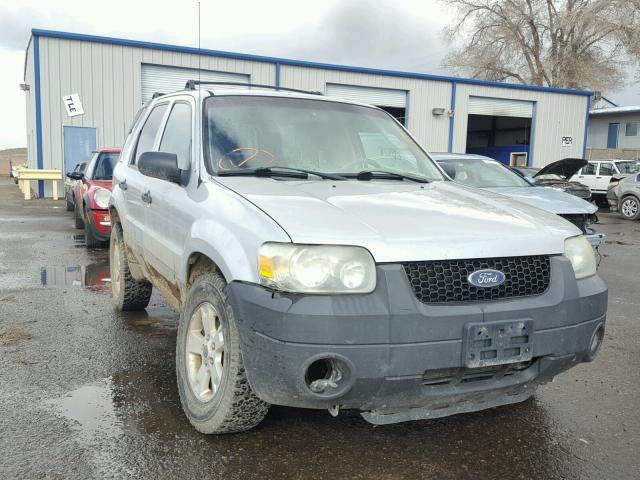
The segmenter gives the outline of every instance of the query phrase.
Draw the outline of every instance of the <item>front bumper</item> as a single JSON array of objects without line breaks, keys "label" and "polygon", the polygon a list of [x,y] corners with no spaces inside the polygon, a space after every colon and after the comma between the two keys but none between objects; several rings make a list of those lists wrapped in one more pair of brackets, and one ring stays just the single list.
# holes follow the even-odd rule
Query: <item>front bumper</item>
[{"label": "front bumper", "polygon": [[[579,362],[590,360],[589,349],[594,332],[606,321],[607,287],[597,275],[577,282],[569,261],[563,257],[552,257],[550,287],[543,295],[491,302],[436,305],[423,304],[416,299],[401,265],[382,265],[377,268],[378,280],[376,290],[369,295],[319,296],[286,294],[271,291],[254,284],[231,282],[228,287],[228,294],[233,306],[240,334],[242,353],[249,381],[256,394],[267,402],[280,405],[324,409],[334,405],[361,410],[366,419],[374,423],[385,423],[422,418],[433,418],[521,401],[529,397],[537,386]],[[488,372],[465,368],[463,358],[463,332],[468,322],[533,321],[533,361],[514,369],[499,367]],[[308,386],[308,367],[319,359],[333,359],[340,365],[342,376],[336,387],[315,394]],[[445,375],[446,381],[434,382],[429,379]]]},{"label": "front bumper", "polygon": [[85,227],[91,229],[92,235],[98,240],[104,242],[110,240],[111,230],[111,225],[109,212],[108,210],[94,209],[89,209],[87,215],[87,220]]}]

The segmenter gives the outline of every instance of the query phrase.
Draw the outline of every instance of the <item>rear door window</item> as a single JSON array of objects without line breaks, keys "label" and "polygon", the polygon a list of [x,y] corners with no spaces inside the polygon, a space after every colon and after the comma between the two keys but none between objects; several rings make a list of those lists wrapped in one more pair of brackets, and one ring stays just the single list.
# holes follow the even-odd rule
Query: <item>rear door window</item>
[{"label": "rear door window", "polygon": [[595,175],[597,170],[597,163],[589,163],[589,164],[583,167],[582,170],[581,174],[584,175]]},{"label": "rear door window", "polygon": [[192,128],[192,112],[190,104],[183,102],[176,102],[173,107],[168,118],[159,149],[162,152],[173,153],[177,155],[179,168],[183,170],[188,170],[191,162]]},{"label": "rear door window", "polygon": [[610,163],[601,163],[600,166],[599,175],[602,176],[610,176],[614,174],[614,169],[612,164]]},{"label": "rear door window", "polygon": [[140,155],[145,152],[152,151],[154,146],[156,137],[166,111],[168,104],[163,104],[157,106],[152,110],[143,127],[140,133],[134,157],[134,164],[137,164]]}]

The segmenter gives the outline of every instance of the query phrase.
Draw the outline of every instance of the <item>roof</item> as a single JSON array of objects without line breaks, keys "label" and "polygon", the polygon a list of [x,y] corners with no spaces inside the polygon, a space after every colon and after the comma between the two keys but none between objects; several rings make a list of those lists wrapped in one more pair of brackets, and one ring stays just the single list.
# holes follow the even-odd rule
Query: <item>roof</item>
[{"label": "roof", "polygon": [[94,152],[101,153],[120,153],[121,151],[122,150],[118,147],[110,147],[106,148],[99,148],[95,150],[94,151]]},{"label": "roof", "polygon": [[523,90],[586,96],[592,96],[594,92],[590,91],[501,82],[410,72],[324,63],[297,60],[275,57],[230,52],[151,42],[111,37],[38,29],[32,29],[32,37],[45,37],[107,44],[159,50],[249,61],[263,62],[275,64],[278,70],[281,65],[294,66],[357,73],[446,82]]},{"label": "roof", "polygon": [[608,115],[619,114],[640,113],[640,105],[636,105],[632,106],[610,107],[590,110],[589,113],[592,116]]}]

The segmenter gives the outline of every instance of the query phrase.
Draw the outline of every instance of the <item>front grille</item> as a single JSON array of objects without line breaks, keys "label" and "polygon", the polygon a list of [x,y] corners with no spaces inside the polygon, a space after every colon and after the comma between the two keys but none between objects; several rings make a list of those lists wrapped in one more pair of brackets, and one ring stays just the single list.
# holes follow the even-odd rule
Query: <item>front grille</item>
[{"label": "front grille", "polygon": [[[538,295],[546,291],[550,282],[550,260],[548,256],[523,256],[517,257],[431,261],[406,263],[402,265],[418,300],[424,303],[444,303],[484,301]],[[467,277],[475,271],[483,269],[493,269],[501,271],[505,276],[505,281],[502,285],[486,288],[474,286],[467,282]]]}]

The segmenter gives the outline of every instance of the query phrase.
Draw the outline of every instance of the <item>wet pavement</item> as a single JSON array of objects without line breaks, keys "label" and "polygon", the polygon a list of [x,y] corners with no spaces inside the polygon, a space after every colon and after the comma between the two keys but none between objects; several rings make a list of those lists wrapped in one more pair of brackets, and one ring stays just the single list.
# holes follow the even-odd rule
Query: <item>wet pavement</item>
[{"label": "wet pavement", "polygon": [[73,228],[73,220],[60,201],[22,201],[16,186],[0,179],[0,479],[144,478],[305,479],[313,478],[392,479],[436,478],[540,479],[640,479],[640,280],[640,222],[626,222],[610,214],[602,214],[599,229],[612,241],[600,249],[603,254],[600,272],[611,288],[606,342],[596,362],[576,367],[540,389],[534,398],[521,404],[437,420],[373,427],[355,413],[343,412],[335,419],[328,412],[272,407],[263,424],[253,431],[239,435],[207,436],[197,433],[183,416],[176,389],[174,354],[177,316],[155,292],[147,312],[116,314],[110,306],[108,251],[84,249],[82,232]]}]

